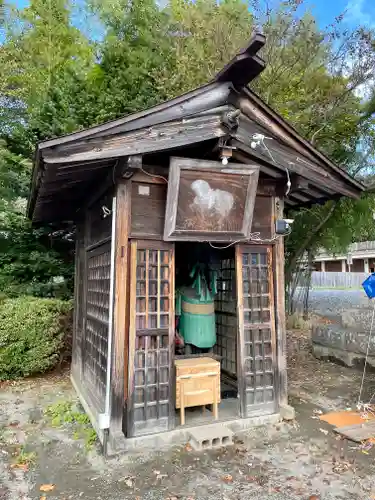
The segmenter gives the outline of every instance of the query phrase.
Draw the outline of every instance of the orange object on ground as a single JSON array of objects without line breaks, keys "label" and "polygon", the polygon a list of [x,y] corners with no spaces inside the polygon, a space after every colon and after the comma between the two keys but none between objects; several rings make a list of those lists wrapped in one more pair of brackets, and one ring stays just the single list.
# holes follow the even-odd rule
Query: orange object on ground
[{"label": "orange object on ground", "polygon": [[367,414],[367,419],[363,418],[363,413],[356,411],[342,411],[338,412],[333,412],[325,414],[320,416],[320,420],[324,421],[336,427],[342,427],[354,425],[359,424],[375,419],[375,417],[368,413]]}]

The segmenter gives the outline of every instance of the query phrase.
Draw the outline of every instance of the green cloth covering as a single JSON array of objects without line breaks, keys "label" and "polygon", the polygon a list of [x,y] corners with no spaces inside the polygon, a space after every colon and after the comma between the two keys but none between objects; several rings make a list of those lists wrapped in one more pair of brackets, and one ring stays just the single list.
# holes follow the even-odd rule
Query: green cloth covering
[{"label": "green cloth covering", "polygon": [[[211,348],[216,342],[215,312],[200,314],[199,311],[199,306],[206,306],[212,305],[212,312],[213,310],[213,297],[206,298],[196,297],[195,288],[187,289],[179,291],[181,308],[180,306],[181,316],[179,326],[180,332],[184,339],[185,343],[191,344],[200,348]],[[188,311],[184,310],[184,302]],[[203,307],[206,311],[211,307]],[[197,313],[191,311],[196,309]]]}]

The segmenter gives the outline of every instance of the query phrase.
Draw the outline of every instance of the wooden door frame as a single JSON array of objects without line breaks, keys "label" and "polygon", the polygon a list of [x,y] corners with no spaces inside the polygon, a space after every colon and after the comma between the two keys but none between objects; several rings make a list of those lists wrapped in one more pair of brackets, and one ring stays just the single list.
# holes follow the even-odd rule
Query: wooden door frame
[{"label": "wooden door frame", "polygon": [[[279,355],[279,332],[282,333],[282,325],[280,321],[278,330],[276,321],[277,315],[276,299],[274,285],[277,276],[275,276],[275,264],[274,260],[275,248],[278,248],[274,242],[269,243],[255,244],[254,243],[236,244],[235,250],[236,266],[236,282],[237,294],[238,316],[238,336],[237,365],[238,391],[240,395],[240,412],[241,418],[249,418],[254,415],[248,414],[246,400],[245,362],[243,346],[245,345],[244,310],[243,280],[242,265],[242,261],[243,249],[247,249],[257,251],[261,248],[266,250],[268,260],[270,308],[271,342],[273,354],[272,363],[274,378],[275,404],[276,412],[280,403],[280,388]],[[253,414],[259,414],[256,410]]]},{"label": "wooden door frame", "polygon": [[[135,423],[132,409],[134,400],[135,349],[137,333],[136,326],[136,316],[137,254],[137,249],[164,250],[171,251],[171,257],[169,261],[169,283],[170,288],[169,297],[170,303],[168,328],[169,334],[169,374],[170,382],[168,418],[168,430],[173,430],[175,426],[175,389],[174,349],[175,295],[175,248],[173,243],[164,242],[160,240],[131,239],[129,243],[130,266],[129,271],[129,306],[128,329],[129,333],[128,337],[127,366],[127,399],[125,420],[126,424],[125,432],[127,438],[135,437]],[[147,335],[147,330],[144,330],[139,336]]]}]

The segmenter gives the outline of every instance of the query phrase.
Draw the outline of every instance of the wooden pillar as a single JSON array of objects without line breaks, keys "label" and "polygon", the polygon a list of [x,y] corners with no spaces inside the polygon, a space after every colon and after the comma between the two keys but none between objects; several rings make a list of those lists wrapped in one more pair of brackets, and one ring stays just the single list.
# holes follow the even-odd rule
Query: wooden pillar
[{"label": "wooden pillar", "polygon": [[321,261],[321,272],[325,272],[326,270],[325,265],[325,261],[323,261],[325,260]]},{"label": "wooden pillar", "polygon": [[84,261],[85,255],[84,242],[84,225],[82,221],[76,225],[75,263],[74,294],[74,308],[73,327],[72,350],[72,362],[71,367],[72,375],[76,382],[77,383],[81,383],[82,377],[82,349],[83,327],[83,313],[84,291]]},{"label": "wooden pillar", "polygon": [[346,260],[344,259],[342,259],[341,263],[342,267],[341,272],[346,272]]},{"label": "wooden pillar", "polygon": [[128,242],[130,227],[131,192],[129,181],[120,181],[116,191],[116,215],[115,240],[115,280],[112,354],[110,416],[109,443],[113,450],[124,448],[125,440],[123,429],[123,422],[125,399],[127,387],[128,356],[127,351],[128,339],[129,289],[128,280],[129,246]]},{"label": "wooden pillar", "polygon": [[369,273],[370,272],[369,269],[369,260],[370,259],[366,258],[364,260],[364,271],[365,273]]},{"label": "wooden pillar", "polygon": [[[286,353],[287,349],[286,340],[286,326],[285,303],[285,296],[284,245],[284,239],[281,237],[277,239],[273,249],[274,273],[275,306],[276,332],[277,361],[278,391],[278,404],[284,406],[288,404],[287,383],[287,372]],[[283,214],[283,201],[277,198],[275,214],[278,218],[282,218]]]}]

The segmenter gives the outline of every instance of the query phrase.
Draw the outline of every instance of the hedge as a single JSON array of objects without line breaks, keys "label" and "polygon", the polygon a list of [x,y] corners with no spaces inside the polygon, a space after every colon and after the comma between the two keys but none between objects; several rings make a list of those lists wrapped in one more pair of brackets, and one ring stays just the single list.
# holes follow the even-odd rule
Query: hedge
[{"label": "hedge", "polygon": [[33,375],[44,372],[53,367],[58,363],[65,348],[66,340],[70,335],[72,303],[56,299],[47,299],[27,296],[10,299],[5,299],[0,302],[0,381]]}]

